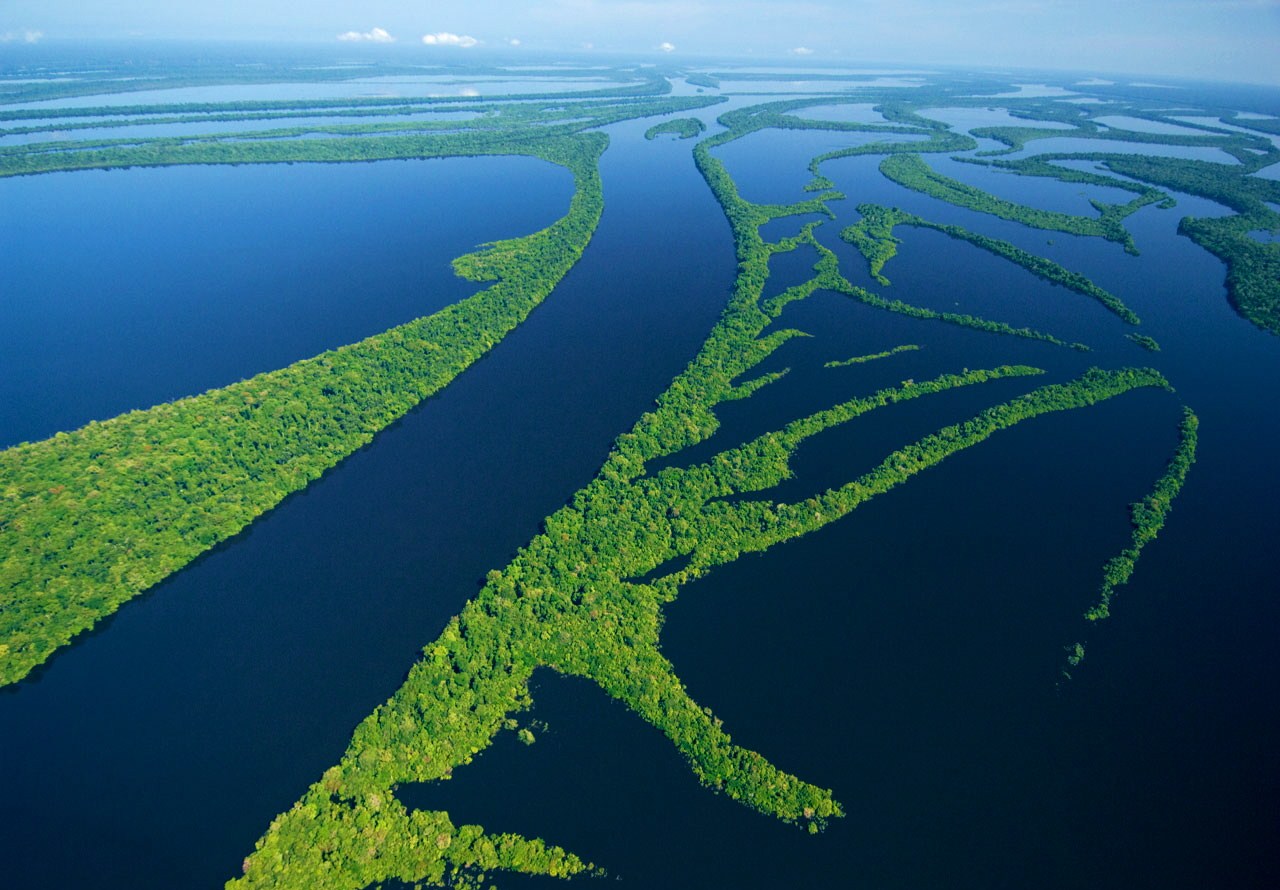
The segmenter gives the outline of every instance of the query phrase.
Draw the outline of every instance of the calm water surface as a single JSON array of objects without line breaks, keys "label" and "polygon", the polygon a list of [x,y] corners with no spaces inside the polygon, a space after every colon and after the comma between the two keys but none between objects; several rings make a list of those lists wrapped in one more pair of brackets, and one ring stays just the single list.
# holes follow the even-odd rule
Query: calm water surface
[{"label": "calm water surface", "polygon": [[[1098,887],[1270,886],[1277,874],[1263,853],[1280,815],[1280,774],[1264,740],[1280,738],[1280,720],[1267,701],[1280,679],[1270,648],[1280,614],[1272,596],[1268,538],[1280,531],[1275,504],[1280,485],[1263,443],[1280,432],[1280,417],[1264,385],[1280,367],[1276,342],[1232,313],[1222,293],[1222,265],[1175,234],[1179,211],[1142,210],[1130,222],[1144,254],[1133,258],[1096,239],[1067,239],[1054,257],[1097,275],[1140,313],[1165,350],[1151,355],[1121,337],[1128,326],[1068,291],[1025,280],[1020,269],[999,274],[982,251],[909,229],[888,294],[927,305],[947,282],[982,276],[987,298],[1029,312],[1032,324],[1072,321],[1096,348],[1090,355],[903,318],[824,294],[789,308],[779,322],[815,334],[784,346],[768,366],[792,368],[785,380],[719,412],[724,424],[713,439],[670,462],[691,462],[854,394],[967,366],[1029,361],[1066,380],[1090,365],[1154,364],[1170,377],[1178,394],[1144,391],[1005,431],[818,533],[723,568],[688,588],[667,613],[663,648],[698,701],[714,708],[736,739],[812,781],[833,787],[849,814],[816,840],[703,792],[662,737],[584,682],[542,674],[532,716],[548,724],[532,748],[505,737],[451,783],[401,791],[414,806],[447,808],[459,819],[542,836],[576,850],[637,886]],[[890,450],[1044,381],[1009,380],[898,405],[828,432],[803,445],[779,498],[799,499],[865,471]],[[1101,567],[1129,538],[1126,504],[1143,496],[1175,445],[1181,401],[1203,418],[1200,458],[1165,530],[1117,599],[1112,620],[1093,628],[1079,617],[1094,597]],[[903,343],[921,344],[922,351],[834,371],[821,364]],[[1066,643],[1088,641],[1088,656],[1072,682],[1056,685]],[[771,264],[774,274],[802,281],[813,253]],[[743,180],[792,175],[763,162],[734,170]],[[837,187],[882,189],[883,182],[845,176]]]},{"label": "calm water surface", "polygon": [[[184,167],[61,173],[0,181],[0,238],[8,247],[0,278],[0,445],[37,439],[130,410],[221,386],[357,340],[440,309],[477,290],[476,285],[451,275],[449,261],[487,241],[530,233],[551,223],[566,211],[574,186],[569,171],[537,159],[515,157],[366,163]],[[510,202],[504,197],[516,185],[529,200]]]},{"label": "calm water surface", "polygon": [[[1280,716],[1272,704],[1280,673],[1273,652],[1280,607],[1271,595],[1280,483],[1268,444],[1280,438],[1280,416],[1269,388],[1280,372],[1279,342],[1233,314],[1223,294],[1223,265],[1175,233],[1179,217],[1214,206],[1181,195],[1175,211],[1146,207],[1128,221],[1143,254],[1131,258],[1116,244],[1035,230],[947,205],[884,180],[873,157],[834,161],[823,169],[849,197],[818,233],[856,282],[920,306],[953,304],[1089,342],[1091,354],[887,314],[827,293],[789,307],[778,323],[814,334],[788,343],[766,365],[793,371],[749,400],[723,406],[718,434],[672,461],[689,463],[809,412],[905,379],[1017,361],[1045,368],[1045,378],[998,381],[887,408],[807,441],[778,497],[797,499],[866,471],[892,449],[1042,383],[1073,378],[1089,366],[1155,365],[1178,390],[1134,392],[1090,409],[1037,418],[950,459],[822,531],[720,569],[686,589],[668,610],[662,645],[696,699],[721,715],[735,739],[836,794],[848,813],[817,839],[701,789],[665,738],[586,682],[540,671],[534,689],[538,743],[524,747],[509,732],[448,784],[400,789],[409,805],[448,808],[456,820],[543,837],[592,859],[631,887],[1120,888],[1271,887],[1280,877],[1265,855],[1280,824]],[[304,494],[122,611],[100,632],[60,655],[36,679],[0,696],[0,749],[13,822],[2,843],[14,886],[212,887],[233,873],[267,823],[340,755],[353,725],[397,686],[419,647],[597,466],[614,434],[628,426],[692,354],[728,295],[734,262],[726,224],[691,164],[688,142],[642,140],[648,122],[616,126],[603,166],[607,208],[595,241],[559,290],[489,357]],[[888,289],[869,282],[862,259],[836,236],[870,200],[1010,240],[1091,276],[1134,308],[1164,351],[1149,354],[1123,338],[1126,325],[1092,302],[933,232],[905,228]],[[1085,626],[1102,563],[1128,543],[1127,504],[1143,495],[1173,451],[1181,403],[1202,416],[1200,456],[1166,526],[1101,626]],[[797,200],[814,145],[766,133],[724,160],[750,198]],[[774,258],[772,292],[806,277],[813,251]],[[923,349],[863,365],[825,370],[822,363],[911,343]],[[374,204],[363,218],[383,233],[399,228],[403,207]],[[1090,646],[1074,680],[1057,685],[1067,643]],[[1048,181],[1009,178],[1009,199],[1037,203]],[[525,211],[554,217],[564,198],[552,189]],[[546,881],[502,877],[502,887],[549,886]]]},{"label": "calm water surface", "polygon": [[[248,530],[124,608],[98,632],[60,654],[32,680],[0,694],[0,760],[11,808],[23,815],[4,836],[5,878],[19,885],[156,888],[216,886],[235,873],[257,837],[343,750],[355,724],[396,689],[419,651],[476,590],[486,570],[500,566],[537,531],[539,522],[593,475],[615,434],[631,424],[694,351],[727,299],[734,266],[727,225],[692,164],[687,143],[645,142],[643,122],[608,128],[614,142],[601,163],[608,205],[591,247],[553,296],[484,360],[301,495],[292,497]],[[561,196],[498,182],[521,213],[552,219],[562,211]],[[389,233],[404,222],[393,205],[384,217],[367,208],[365,222]],[[415,240],[412,251],[445,268],[451,253]],[[348,175],[348,167],[315,167],[335,179]],[[441,277],[412,281],[414,295]],[[300,290],[325,283],[301,276]],[[638,239],[656,252],[633,250]]]}]

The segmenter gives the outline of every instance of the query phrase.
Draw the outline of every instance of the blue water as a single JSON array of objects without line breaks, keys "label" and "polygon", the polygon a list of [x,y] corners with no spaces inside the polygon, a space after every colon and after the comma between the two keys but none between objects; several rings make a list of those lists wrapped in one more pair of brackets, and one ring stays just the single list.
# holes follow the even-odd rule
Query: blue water
[{"label": "blue water", "polygon": [[[10,259],[0,267],[0,446],[47,437],[55,432],[227,384],[354,341],[437,310],[477,290],[475,285],[452,276],[449,261],[487,241],[527,234],[547,225],[566,212],[573,185],[568,170],[526,157],[383,162],[373,164],[201,167],[76,172],[0,181],[0,238]],[[516,186],[529,200],[509,203],[503,196]]]},{"label": "blue water", "polygon": [[[531,748],[507,734],[448,783],[398,792],[412,806],[449,808],[456,821],[543,837],[592,859],[630,887],[1123,888],[1272,887],[1280,876],[1267,855],[1280,817],[1275,642],[1280,606],[1272,595],[1280,483],[1272,455],[1280,424],[1270,387],[1280,373],[1280,341],[1235,315],[1225,297],[1223,264],[1176,233],[1181,216],[1222,213],[1214,203],[1179,194],[1175,209],[1145,208],[1127,220],[1142,255],[1101,240],[1045,232],[945,204],[884,180],[871,156],[823,166],[847,197],[817,231],[854,282],[910,303],[979,312],[1089,342],[1091,354],[902,317],[827,292],[788,307],[777,323],[812,334],[788,343],[761,368],[792,371],[750,399],[721,405],[716,436],[670,461],[685,464],[839,401],[911,378],[1018,361],[1047,371],[891,406],[805,442],[778,497],[795,500],[866,471],[892,449],[1043,383],[1070,379],[1089,366],[1154,365],[1177,392],[1144,391],[1005,430],[817,533],[716,570],[667,608],[662,645],[696,699],[724,718],[735,739],[837,795],[848,815],[816,839],[701,788],[665,738],[587,683],[539,671],[532,716],[548,724]],[[602,166],[607,208],[593,243],[559,289],[491,354],[308,490],[124,609],[20,686],[0,694],[0,766],[11,813],[0,847],[13,886],[212,887],[233,874],[267,824],[341,755],[353,726],[397,687],[421,646],[598,466],[614,435],[628,427],[692,355],[730,293],[735,262],[727,225],[692,164],[689,141],[642,139],[650,120],[614,126]],[[42,371],[0,374],[10,424],[63,428],[132,400],[169,398],[362,336],[471,291],[448,274],[448,259],[479,241],[530,231],[564,212],[570,183],[562,170],[521,158],[73,174],[0,182],[26,189],[24,222],[3,230],[42,271],[4,263],[0,362]],[[888,288],[869,281],[864,260],[837,235],[869,200],[1011,241],[1088,275],[1134,308],[1163,351],[1149,354],[1122,336],[1132,329],[1091,301],[933,231],[903,228]],[[1103,562],[1128,543],[1127,508],[1162,471],[1184,402],[1202,416],[1200,457],[1164,529],[1100,626],[1084,623]],[[749,198],[802,199],[808,158],[857,134],[760,133],[721,153]],[[972,168],[1024,203],[1080,206],[1080,187]],[[815,253],[807,249],[773,259],[770,294],[805,278]],[[835,370],[823,364],[905,344],[921,350]],[[1089,643],[1075,680],[1056,686],[1067,643]],[[9,328],[40,334],[42,313],[59,319],[35,350]],[[40,301],[9,294],[63,280]],[[770,224],[772,239],[799,228],[797,220]],[[105,367],[119,380],[100,384],[88,370]],[[502,876],[500,887],[546,885]]]},{"label": "blue water", "polygon": [[925,160],[932,170],[966,184],[975,186],[1001,199],[1062,213],[1097,218],[1100,212],[1089,202],[1095,200],[1110,204],[1127,204],[1138,196],[1123,189],[1079,183],[1069,183],[1050,178],[1021,176],[1001,169],[960,162],[944,156],[926,156]]},{"label": "blue water", "polygon": [[[893,143],[925,140],[925,136],[891,133],[847,133],[819,130],[790,131],[785,141],[772,131],[755,132],[714,149],[713,154],[720,159],[738,184],[741,195],[748,200],[759,203],[787,203],[805,200],[814,196],[802,190],[813,178],[807,167],[813,157],[835,150],[881,142]],[[763,168],[769,172],[766,176],[750,174]]]},{"label": "blue water", "polygon": [[1219,148],[1211,147],[1168,145],[1073,137],[1052,137],[1032,141],[1021,150],[1007,156],[1013,160],[1037,154],[1058,153],[1101,153],[1138,154],[1196,160],[1225,164],[1239,164],[1238,159]]},{"label": "blue water", "polygon": [[[850,802],[849,825],[787,861],[786,880],[802,885],[840,874],[870,886],[1264,886],[1272,872],[1258,853],[1277,817],[1277,769],[1256,739],[1278,737],[1280,719],[1257,698],[1280,681],[1270,647],[1280,613],[1272,599],[1267,539],[1280,529],[1274,502],[1280,483],[1260,442],[1280,432],[1280,420],[1266,383],[1280,368],[1276,340],[1234,315],[1222,294],[1222,264],[1176,235],[1177,219],[1195,203],[1182,195],[1177,211],[1146,208],[1129,220],[1143,256],[1127,257],[1095,239],[1055,239],[1054,259],[1093,276],[1130,303],[1165,350],[1146,354],[1118,336],[1128,328],[1092,306],[1095,353],[1085,355],[899,318],[832,298],[790,308],[781,321],[819,334],[788,345],[790,377],[724,415],[726,445],[837,396],[966,366],[1025,360],[1064,378],[1089,365],[1152,364],[1167,374],[1178,394],[1141,393],[1088,411],[1042,419],[998,437],[815,536],[742,561],[689,588],[668,612],[663,646],[698,700],[712,707],[736,736]],[[1078,618],[1096,586],[1100,565],[1128,539],[1124,509],[1159,473],[1171,448],[1179,401],[1192,405],[1203,420],[1200,459],[1161,539],[1148,550],[1105,625],[1090,629]],[[787,497],[841,483],[885,452],[1031,382],[1009,383],[894,408],[900,416],[862,419],[802,446]],[[1010,304],[1022,292],[936,234],[907,230],[887,294],[921,301],[975,275]],[[924,350],[846,369],[824,387],[820,362],[903,344],[923,344]],[[1086,662],[1062,694],[1049,691],[1064,643],[1089,641]],[[742,885],[763,886],[775,860],[753,859],[744,844],[732,861]],[[1052,307],[1080,299],[1059,289]]]},{"label": "blue water", "polygon": [[321,83],[280,83],[201,86],[146,90],[124,93],[102,93],[0,106],[0,110],[19,109],[49,109],[191,103],[285,100],[319,100],[400,97],[418,98],[472,96],[483,95],[488,97],[510,95],[571,92],[609,88],[617,84],[590,79],[488,78],[449,75],[435,78],[425,77],[404,81],[382,81],[374,79],[355,79],[343,82]]},{"label": "blue water", "polygon": [[1137,132],[1186,136],[1210,136],[1205,131],[1166,122],[1116,115],[1105,115],[1092,118],[1094,122],[1113,129]]},{"label": "blue water", "polygon": [[976,128],[991,127],[1039,128],[1050,130],[1073,130],[1073,125],[1057,121],[1038,120],[1012,116],[1007,108],[1001,107],[978,108],[974,107],[961,108],[925,108],[916,112],[919,116],[946,123],[952,128],[965,132]]},{"label": "blue water", "polygon": [[[266,824],[342,753],[354,725],[395,689],[420,650],[478,588],[478,581],[536,533],[539,522],[593,475],[614,436],[632,423],[693,353],[728,297],[734,266],[728,227],[693,166],[688,143],[644,140],[644,122],[608,128],[614,143],[601,161],[607,208],[588,252],[551,297],[482,361],[300,495],[290,498],[254,526],[122,609],[98,631],[57,655],[36,677],[0,694],[0,764],[10,805],[24,814],[2,841],[7,882],[112,888],[216,886],[235,873]],[[485,187],[503,191],[503,215],[556,216],[562,195],[514,188],[500,176]],[[373,203],[361,215],[375,231],[390,234],[405,224],[399,204]],[[449,250],[419,239],[404,247],[399,262],[448,265]],[[319,263],[301,267],[293,285],[302,291],[323,285]],[[330,182],[350,175],[346,166],[315,167]]]},{"label": "blue water", "polygon": [[[1130,328],[1078,295],[996,269],[990,256],[936,234],[907,230],[888,295],[923,302],[957,286],[1015,308],[1016,298],[1039,287],[1034,321],[1082,324],[1097,348],[1089,354],[895,316],[828,293],[789,307],[779,322],[814,334],[788,343],[765,367],[792,369],[784,380],[718,411],[723,427],[706,443],[663,463],[689,463],[852,395],[965,367],[1025,361],[1048,369],[1048,381],[1069,379],[1089,366],[1156,365],[1178,392],[1142,391],[1087,409],[1030,421],[948,461],[821,532],[717,570],[668,607],[662,646],[697,700],[713,709],[736,739],[807,779],[833,788],[849,813],[817,840],[703,792],[664,738],[586,683],[543,674],[535,685],[533,718],[548,724],[532,748],[507,735],[449,784],[400,790],[411,806],[449,809],[459,821],[544,836],[593,859],[633,886],[1128,887],[1268,886],[1276,871],[1263,852],[1276,820],[1280,774],[1264,740],[1280,738],[1280,718],[1265,702],[1280,678],[1271,650],[1280,612],[1272,596],[1268,540],[1280,530],[1274,505],[1280,485],[1263,442],[1280,433],[1280,419],[1263,383],[1280,370],[1277,342],[1236,316],[1223,297],[1223,265],[1176,234],[1177,220],[1192,198],[1175,211],[1146,208],[1129,221],[1145,253],[1134,258],[1095,238],[1056,241],[1054,257],[1101,279],[1141,314],[1164,351],[1150,354],[1120,336]],[[795,477],[768,494],[793,501],[866,471],[892,449],[1044,382],[1045,378],[1002,381],[883,409],[803,444],[794,461]],[[1116,600],[1111,620],[1094,627],[1080,617],[1093,600],[1103,563],[1129,541],[1126,505],[1145,493],[1174,447],[1182,402],[1203,418],[1200,457],[1165,529]],[[811,251],[773,260],[773,292],[804,277]],[[821,364],[906,343],[922,350],[840,370]],[[1090,648],[1073,681],[1056,686],[1065,646],[1082,639]],[[777,175],[764,160],[736,171],[745,181]],[[841,189],[883,189],[876,180],[842,175]]]},{"label": "blue water", "polygon": [[[264,120],[232,121],[207,121],[183,123],[166,123],[164,116],[146,116],[148,120],[162,121],[157,123],[110,127],[78,127],[87,119],[62,119],[61,123],[74,125],[75,129],[60,131],[0,136],[0,146],[65,141],[69,139],[114,139],[212,135],[228,133],[250,133],[284,128],[303,127],[354,126],[362,124],[387,122],[398,123],[417,121],[432,122],[454,120],[470,120],[479,117],[479,111],[420,111],[412,114],[343,116],[322,115]],[[123,120],[117,117],[104,119],[111,121]],[[54,121],[42,120],[39,124],[43,125]],[[20,127],[22,122],[16,122],[13,127]]]},{"label": "blue water", "polygon": [[855,104],[821,105],[800,109],[790,113],[799,118],[826,121],[841,121],[872,124],[889,124],[880,112],[874,110],[874,103],[859,103]]}]

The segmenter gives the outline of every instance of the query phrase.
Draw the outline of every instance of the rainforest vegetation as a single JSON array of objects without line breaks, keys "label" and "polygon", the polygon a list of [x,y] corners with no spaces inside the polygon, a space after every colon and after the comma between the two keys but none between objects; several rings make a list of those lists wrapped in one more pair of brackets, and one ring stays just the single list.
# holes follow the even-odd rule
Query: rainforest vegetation
[{"label": "rainforest vegetation", "polygon": [[882,271],[884,266],[896,253],[897,240],[892,234],[894,227],[900,225],[932,229],[957,240],[962,240],[1023,267],[1044,280],[1061,285],[1097,301],[1129,324],[1137,325],[1141,320],[1120,299],[1078,273],[1071,272],[1055,262],[1021,249],[1005,241],[969,231],[959,226],[932,222],[901,210],[863,203],[857,208],[863,219],[842,231],[842,238],[856,246],[868,261],[872,277],[882,284],[890,284]]},{"label": "rainforest vegetation", "polygon": [[1127,339],[1131,340],[1143,348],[1153,352],[1160,352],[1160,347],[1157,341],[1149,336],[1132,332],[1125,335]]},{"label": "rainforest vegetation", "polygon": [[[463,136],[422,137],[180,144],[165,139],[95,152],[44,153],[45,169],[165,164],[340,160],[480,154],[526,154],[564,166],[574,174],[575,190],[567,216],[539,233],[488,245],[453,262],[457,274],[471,281],[497,283],[454,306],[362,341],[221,389],[122,416],[0,453],[0,685],[16,682],[77,635],[218,542],[233,536],[292,492],[300,490],[484,355],[540,303],[582,254],[604,208],[596,162],[607,144],[603,133],[569,133],[554,123],[540,139],[510,127],[479,140]],[[654,106],[593,107],[595,122],[648,114]],[[704,104],[707,100],[659,100],[658,108]]]},{"label": "rainforest vegetation", "polygon": [[[0,94],[6,104],[130,92],[165,90],[208,85],[240,85],[282,82],[281,72],[269,66],[206,66],[192,71],[175,71],[170,61],[156,77],[48,80],[40,79],[0,83]],[[501,97],[518,99],[603,97],[614,98],[642,95],[657,95],[670,92],[670,83],[651,68],[578,69],[553,67],[545,69],[530,68],[519,71],[523,77],[579,78],[614,81],[617,85],[584,90],[549,93],[528,92]],[[284,110],[294,108],[320,108],[353,106],[374,107],[404,103],[402,98],[350,97],[339,99],[252,100],[216,103],[198,102],[123,106],[115,105],[68,109],[58,108],[59,116],[68,111],[79,116],[107,114],[134,115],[159,111],[179,113],[200,112],[233,107],[245,110]],[[371,76],[459,77],[459,69],[447,66],[433,67],[381,65],[340,66],[326,70],[309,69],[305,78],[310,82],[343,82]],[[47,109],[0,110],[0,120],[36,119],[49,116]],[[464,73],[471,78],[489,76],[512,77],[512,71],[504,68],[467,67]],[[464,96],[417,99],[421,102],[471,101]]]},{"label": "rainforest vegetation", "polygon": [[[1280,181],[1249,175],[1267,165],[1280,161],[1280,149],[1273,149],[1269,154],[1245,155],[1242,163],[1234,165],[1182,159],[1106,153],[1046,154],[1023,160],[997,162],[998,166],[1025,175],[1044,176],[1073,182],[1092,175],[1060,165],[1064,161],[1088,161],[1122,176],[1147,182],[1168,190],[1183,192],[1212,200],[1234,211],[1232,215],[1209,217],[1183,217],[1178,231],[1220,258],[1227,266],[1226,282],[1229,299],[1239,313],[1264,330],[1280,334],[1280,244],[1260,242],[1248,236],[1252,230],[1280,231],[1280,213],[1273,208],[1280,203]],[[1091,176],[1091,181],[1123,182],[1110,177]]]},{"label": "rainforest vegetation", "polygon": [[718,428],[717,405],[751,396],[782,378],[782,371],[751,375],[753,369],[801,332],[786,328],[765,333],[787,305],[826,287],[850,292],[828,250],[811,281],[764,300],[770,256],[815,242],[812,222],[797,236],[772,243],[762,240],[760,226],[777,218],[826,211],[833,192],[791,205],[757,205],[745,200],[712,149],[741,135],[734,128],[696,144],[694,158],[730,222],[740,269],[729,304],[694,359],[629,431],[619,436],[597,477],[545,521],[544,528],[504,569],[490,572],[483,589],[424,651],[402,688],[358,727],[343,758],[268,828],[233,887],[359,888],[389,880],[441,882],[458,871],[512,870],[565,875],[588,867],[566,851],[548,846],[539,857],[500,857],[501,845],[522,841],[452,824],[446,813],[407,809],[395,796],[396,786],[445,779],[511,727],[511,715],[530,705],[529,679],[540,667],[589,678],[667,736],[702,783],[754,808],[816,832],[843,811],[829,791],[781,771],[759,753],[737,746],[713,712],[693,701],[659,647],[663,604],[675,599],[683,585],[722,564],[823,527],[951,456],[1004,429],[1043,414],[1080,408],[1144,387],[1168,388],[1154,369],[1089,370],[1073,381],[1043,385],[890,452],[873,470],[799,502],[776,502],[763,494],[791,475],[790,459],[805,440],[881,407],[992,381],[1042,374],[1029,366],[1003,366],[911,380],[833,405],[690,466],[649,472],[647,465],[710,438]]},{"label": "rainforest vegetation", "polygon": [[[1184,408],[1183,418],[1179,426],[1179,443],[1165,471],[1157,481],[1148,495],[1130,506],[1132,533],[1130,545],[1118,555],[1107,561],[1103,568],[1097,601],[1083,615],[1091,622],[1107,618],[1118,587],[1128,583],[1134,571],[1143,548],[1157,537],[1195,459],[1198,438],[1199,418],[1190,408]],[[1069,647],[1068,663],[1070,667],[1077,667],[1085,657],[1085,643],[1076,643]]]},{"label": "rainforest vegetation", "polygon": [[1194,463],[1198,437],[1199,419],[1188,407],[1180,424],[1180,442],[1164,473],[1147,496],[1130,507],[1133,532],[1131,546],[1105,565],[1097,604],[1084,613],[1086,618],[1093,621],[1109,617],[1111,604],[1117,587],[1128,582],[1143,547],[1154,539],[1162,528],[1173,501],[1181,490],[1190,467]]},{"label": "rainforest vegetation", "polygon": [[705,131],[705,126],[700,119],[691,117],[670,120],[650,127],[645,134],[646,139],[651,140],[663,135],[673,135],[683,139],[694,138]]},{"label": "rainforest vegetation", "polygon": [[[515,718],[532,704],[530,682],[538,670],[584,677],[664,734],[703,786],[815,835],[846,813],[832,790],[780,769],[764,754],[738,744],[711,708],[693,699],[660,644],[665,609],[689,583],[747,555],[814,533],[1005,429],[1145,390],[1173,391],[1159,369],[1078,367],[1066,374],[999,359],[877,388],[850,381],[847,397],[741,440],[722,435],[719,411],[785,379],[785,346],[808,333],[783,324],[787,307],[824,292],[909,318],[1022,339],[1017,349],[1090,348],[1038,330],[887,298],[850,282],[819,227],[837,218],[836,161],[871,154],[885,177],[910,190],[1033,228],[1102,238],[1138,252],[1124,220],[1146,206],[1171,206],[1173,191],[1218,200],[1235,215],[1182,221],[1180,231],[1225,261],[1232,304],[1257,325],[1280,333],[1280,246],[1251,239],[1248,232],[1280,230],[1278,183],[1247,175],[1276,158],[1253,137],[1205,128],[1205,136],[1158,137],[1094,124],[1105,114],[1164,118],[1116,99],[1087,108],[1044,99],[996,98],[1009,85],[979,77],[910,89],[875,87],[865,75],[811,75],[840,89],[868,82],[864,91],[765,102],[723,114],[713,135],[693,116],[661,121],[644,134],[694,139],[692,158],[728,222],[738,267],[727,305],[694,357],[631,428],[617,436],[596,476],[569,498],[423,649],[400,688],[356,727],[342,756],[267,827],[230,886],[357,890],[390,882],[478,887],[494,871],[566,877],[601,872],[586,857],[542,840],[459,823],[446,812],[407,807],[396,794],[400,786],[446,780],[507,731],[529,745],[536,737]],[[482,357],[549,295],[586,249],[604,210],[599,161],[609,141],[599,128],[615,122],[697,111],[722,99],[668,96],[667,77],[639,69],[613,72],[616,87],[490,103],[471,98],[300,100],[58,108],[59,124],[38,110],[0,110],[0,120],[34,123],[0,131],[0,137],[159,123],[269,121],[316,117],[378,117],[376,122],[287,125],[253,132],[178,137],[65,140],[0,146],[0,177],[137,166],[354,161],[499,154],[534,156],[572,171],[576,187],[566,216],[540,232],[491,244],[453,261],[458,276],[491,286],[442,311],[268,374],[0,452],[0,685],[17,682],[76,635],[307,485]],[[1049,135],[1217,147],[1237,156],[1238,165],[1114,154],[1062,154],[964,161],[1067,182],[1121,188],[1136,196],[1124,205],[1093,201],[1098,217],[1070,215],[1007,201],[933,170],[922,154],[977,151],[973,133],[1016,150]],[[1019,388],[964,418],[888,449],[871,468],[799,499],[773,498],[804,442],[884,408],[921,399],[938,404],[999,387]],[[1119,297],[1080,274],[998,238],[866,202],[840,236],[864,257],[876,283],[897,251],[896,225],[932,229],[986,251],[1097,302],[1131,326],[1140,319]],[[746,200],[715,149],[762,130],[879,134],[880,140],[826,151],[809,161],[812,178],[793,204],[759,204]],[[1198,418],[1185,408],[1176,452],[1149,494],[1131,507],[1131,544],[1106,564],[1089,621],[1108,617],[1117,587],[1130,581],[1142,549],[1158,535],[1195,459]],[[996,103],[1029,125],[955,131],[925,112],[934,107],[988,107]],[[771,258],[801,250],[818,256],[807,277],[766,297]],[[885,124],[812,120],[792,112],[853,101],[873,103]],[[847,369],[922,350],[908,343],[824,364]],[[686,81],[709,90],[732,80],[768,81],[775,75],[694,73]],[[769,222],[811,218],[791,234],[770,242],[760,232]],[[716,453],[677,467],[664,461],[710,439]],[[76,95],[77,85],[28,86],[24,98]],[[465,119],[384,120],[438,110],[473,112]],[[1084,642],[1067,648],[1071,668],[1084,658]],[[1102,166],[1092,172],[1055,163],[1084,160]],[[1128,339],[1155,352],[1155,339],[1131,332]],[[1034,127],[1037,120],[1072,124],[1074,131]],[[163,85],[205,82],[194,74]],[[1084,361],[1058,350],[1054,361]]]},{"label": "rainforest vegetation", "polygon": [[845,360],[829,361],[823,365],[827,368],[834,368],[860,364],[892,356],[905,352],[918,351],[921,347],[915,344],[904,344],[881,352],[860,356],[856,356]]},{"label": "rainforest vegetation", "polygon": [[457,273],[473,281],[497,283],[454,306],[362,341],[221,389],[136,412],[0,452],[0,528],[4,529],[0,582],[4,608],[0,636],[0,682],[15,682],[81,631],[218,542],[236,534],[258,516],[369,441],[375,433],[444,385],[486,352],[545,298],[587,245],[603,207],[596,162],[606,143],[600,134],[556,138],[532,147],[532,153],[572,169],[577,187],[566,217],[540,233],[493,244],[454,261]]},{"label": "rainforest vegetation", "polygon": [[914,154],[894,154],[883,160],[879,168],[885,176],[904,186],[958,206],[1017,222],[1031,227],[1079,235],[1098,236],[1123,244],[1128,252],[1137,253],[1132,238],[1123,226],[1123,219],[1141,207],[1156,200],[1155,196],[1143,195],[1124,205],[1111,205],[1096,201],[1092,202],[1101,215],[1097,218],[1071,215],[1006,201],[974,187],[942,175],[931,169],[923,159]]},{"label": "rainforest vegetation", "polygon": [[[0,177],[71,170],[173,165],[374,161],[392,159],[536,153],[526,146],[531,139],[573,135],[619,121],[701,108],[723,100],[717,98],[689,97],[585,105],[568,111],[559,103],[534,109],[520,104],[491,108],[480,118],[443,122],[396,122],[278,128],[253,134],[231,133],[201,136],[34,143],[0,150]],[[293,138],[333,133],[343,138]]]},{"label": "rainforest vegetation", "polygon": [[802,285],[786,292],[778,298],[784,302],[806,294],[806,289],[824,288],[845,294],[863,303],[913,318],[936,320],[976,330],[1042,341],[1084,352],[1090,349],[1086,344],[1064,341],[1053,335],[1026,327],[1015,327],[1005,323],[962,313],[942,312],[883,297],[850,282],[839,272],[839,260],[832,251],[816,239],[811,230],[806,230],[801,239],[812,246],[819,254],[820,260],[816,268],[822,274],[808,285]]}]

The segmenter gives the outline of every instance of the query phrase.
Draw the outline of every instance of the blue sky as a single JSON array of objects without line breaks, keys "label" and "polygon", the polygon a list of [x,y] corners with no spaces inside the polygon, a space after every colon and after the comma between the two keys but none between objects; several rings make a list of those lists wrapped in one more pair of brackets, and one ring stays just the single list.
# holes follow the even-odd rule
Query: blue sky
[{"label": "blue sky", "polygon": [[1280,84],[1280,0],[842,0],[470,0],[309,0],[219,0],[215,4],[167,0],[0,0],[0,53],[13,52],[24,42],[89,37],[199,38],[328,41],[416,47],[427,57],[463,53],[478,47],[516,53],[538,50],[580,50],[666,53],[675,59],[707,54],[797,58],[845,65],[876,62],[1049,68],[1192,77]]}]

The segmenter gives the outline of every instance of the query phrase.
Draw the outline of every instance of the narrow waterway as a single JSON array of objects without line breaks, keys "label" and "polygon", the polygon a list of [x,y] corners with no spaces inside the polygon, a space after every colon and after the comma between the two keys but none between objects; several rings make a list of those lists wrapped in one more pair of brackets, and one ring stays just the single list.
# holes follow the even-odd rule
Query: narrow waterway
[{"label": "narrow waterway", "polygon": [[[614,436],[631,425],[694,352],[728,296],[734,263],[727,225],[693,165],[688,143],[645,142],[643,122],[609,128],[612,144],[601,162],[607,204],[598,232],[581,262],[533,315],[482,361],[305,492],[289,499],[248,531],[177,574],[59,655],[34,678],[0,694],[0,766],[14,819],[5,831],[5,876],[14,886],[209,887],[232,876],[266,825],[339,757],[354,725],[396,688],[419,651],[474,592],[486,570],[502,566],[547,515],[593,475]],[[507,196],[492,209],[543,198],[516,177],[495,179],[491,186]],[[376,227],[394,233],[404,222],[391,212]],[[319,167],[329,178],[347,175],[349,167]],[[324,283],[299,276],[292,284],[304,290]]]}]

